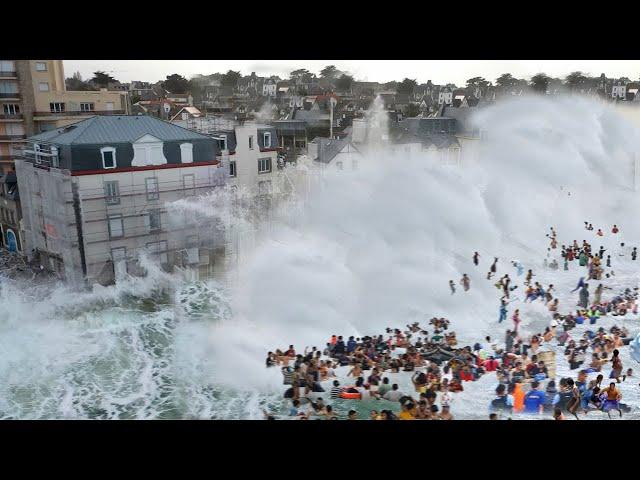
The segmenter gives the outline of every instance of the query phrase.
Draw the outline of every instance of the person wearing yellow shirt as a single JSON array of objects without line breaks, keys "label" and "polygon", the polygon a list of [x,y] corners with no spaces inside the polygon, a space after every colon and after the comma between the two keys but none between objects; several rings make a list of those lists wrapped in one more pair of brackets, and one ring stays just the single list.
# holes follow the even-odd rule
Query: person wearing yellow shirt
[{"label": "person wearing yellow shirt", "polygon": [[406,404],[402,406],[402,410],[398,416],[399,420],[414,420],[415,416],[413,415],[412,410],[414,407],[414,405],[410,403],[406,403]]}]

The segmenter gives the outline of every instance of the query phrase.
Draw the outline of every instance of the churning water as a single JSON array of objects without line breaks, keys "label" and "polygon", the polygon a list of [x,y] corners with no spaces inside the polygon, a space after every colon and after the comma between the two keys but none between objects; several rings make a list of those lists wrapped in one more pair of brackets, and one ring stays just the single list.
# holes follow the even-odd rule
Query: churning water
[{"label": "churning water", "polygon": [[[308,345],[322,346],[331,334],[372,334],[434,316],[449,317],[460,339],[472,343],[489,335],[501,338],[504,327],[497,326],[498,298],[495,287],[483,278],[494,255],[500,258],[498,274],[511,273],[510,259],[540,272],[548,244],[545,234],[554,226],[562,243],[586,239],[584,220],[608,232],[614,222],[622,228],[620,238],[590,239],[614,252],[620,239],[635,246],[640,238],[640,224],[636,223],[640,194],[634,191],[633,155],[640,155],[640,133],[609,107],[577,98],[524,98],[489,107],[476,115],[477,124],[487,133],[476,161],[447,169],[427,155],[393,154],[381,145],[372,146],[355,171],[322,172],[304,203],[282,215],[235,269],[231,283],[189,281],[163,273],[150,260],[142,260],[149,273],[146,278],[129,278],[115,286],[79,293],[64,287],[32,287],[4,280],[0,292],[0,418],[96,418],[100,419],[261,418],[261,408],[277,411],[282,407],[282,379],[277,369],[264,369],[266,351],[294,344],[299,351]],[[494,384],[485,378],[457,398],[451,409],[458,418],[471,418],[478,409],[472,398],[490,395]],[[525,330],[546,321],[540,305],[520,306]],[[541,274],[539,279],[567,289],[582,273]],[[464,272],[470,275],[472,288],[466,295],[449,295],[448,280],[458,281]],[[623,264],[615,282],[637,285],[635,264]],[[223,208],[208,197],[199,202],[201,210]],[[573,308],[573,299],[564,293],[560,296],[562,312]],[[481,268],[475,270],[469,259],[475,250],[481,253]],[[639,331],[635,316],[626,322],[632,332]]]}]

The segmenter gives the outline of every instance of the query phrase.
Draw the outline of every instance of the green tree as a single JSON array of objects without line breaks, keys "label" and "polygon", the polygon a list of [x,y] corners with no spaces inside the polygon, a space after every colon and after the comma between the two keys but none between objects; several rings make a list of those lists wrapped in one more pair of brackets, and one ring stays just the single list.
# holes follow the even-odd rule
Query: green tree
[{"label": "green tree", "polygon": [[223,75],[220,80],[222,86],[235,88],[237,85],[241,77],[240,71],[234,71],[230,70]]},{"label": "green tree", "polygon": [[188,92],[189,86],[190,84],[188,80],[182,76],[178,74],[173,74],[167,76],[165,81],[162,82],[162,88],[174,94],[183,94]]},{"label": "green tree", "polygon": [[414,103],[409,103],[405,108],[403,112],[404,116],[407,117],[415,117],[419,115],[420,113],[420,109],[419,105]]},{"label": "green tree", "polygon": [[65,79],[65,83],[67,91],[91,91],[96,89],[88,82],[83,81],[81,76],[79,72],[75,72],[72,77]]},{"label": "green tree", "polygon": [[392,82],[385,83],[384,86],[385,90],[394,90],[398,86],[398,82],[394,81],[390,81]]},{"label": "green tree", "polygon": [[297,69],[299,70],[295,70],[290,73],[290,79],[297,82],[298,81],[302,80],[310,74],[310,72],[306,69]]},{"label": "green tree", "polygon": [[482,77],[474,77],[470,79],[468,79],[466,83],[467,87],[476,87],[485,88],[489,86],[490,82],[486,80]]},{"label": "green tree", "polygon": [[341,72],[333,65],[331,65],[324,67],[320,72],[320,77],[322,78],[331,80],[336,79]]},{"label": "green tree", "polygon": [[404,94],[411,95],[417,85],[416,79],[413,79],[406,78],[397,85],[396,92],[400,94]]},{"label": "green tree", "polygon": [[531,78],[530,85],[533,91],[545,94],[549,85],[550,77],[543,73],[538,73]]},{"label": "green tree", "polygon": [[496,85],[501,88],[508,88],[516,85],[518,81],[519,80],[515,78],[509,73],[505,73],[501,75],[496,79]]},{"label": "green tree", "polygon": [[336,87],[338,91],[345,92],[350,91],[354,80],[352,76],[346,74],[342,74],[337,80],[335,83],[336,83]]},{"label": "green tree", "polygon": [[579,88],[585,85],[589,78],[579,71],[576,71],[571,73],[567,76],[565,80],[565,84],[572,90]]},{"label": "green tree", "polygon": [[97,71],[93,73],[93,77],[90,81],[99,87],[104,88],[108,87],[108,83],[112,83],[117,81],[116,79],[105,72],[101,71]]}]

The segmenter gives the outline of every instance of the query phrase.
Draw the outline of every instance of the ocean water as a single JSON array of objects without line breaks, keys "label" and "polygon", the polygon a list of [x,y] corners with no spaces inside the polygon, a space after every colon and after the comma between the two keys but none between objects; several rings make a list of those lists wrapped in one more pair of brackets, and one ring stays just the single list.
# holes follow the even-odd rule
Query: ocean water
[{"label": "ocean water", "polygon": [[[574,264],[569,272],[542,271],[551,226],[555,227],[561,244],[588,239],[612,253],[616,277],[603,283],[614,288],[637,286],[637,268],[618,244],[639,245],[640,226],[635,220],[640,198],[634,187],[633,155],[640,155],[640,131],[609,107],[577,98],[523,98],[496,105],[477,114],[476,121],[488,134],[476,161],[459,168],[446,168],[427,155],[408,156],[389,152],[380,141],[371,147],[356,171],[326,172],[314,178],[312,192],[300,203],[278,213],[225,279],[197,282],[162,272],[150,259],[142,259],[149,276],[127,279],[113,287],[96,287],[86,292],[72,291],[64,286],[36,287],[3,280],[0,292],[0,418],[196,419],[262,419],[262,409],[280,413],[284,407],[282,377],[277,369],[264,369],[266,351],[294,344],[297,349],[323,345],[332,334],[365,335],[437,316],[448,317],[461,342],[472,344],[488,335],[502,340],[506,325],[497,325],[499,292],[484,278],[494,256],[499,258],[498,274],[516,275],[509,261],[517,259],[539,276],[534,279],[557,285],[561,311],[574,308],[576,296],[568,294],[582,274]],[[451,412],[458,418],[484,418],[496,381],[488,376],[455,397]],[[521,305],[521,301],[509,307],[520,308],[525,332],[541,331],[549,317],[542,304]],[[450,295],[448,280],[458,282],[464,272],[471,277],[471,290]],[[225,199],[207,197],[196,207],[206,215]],[[637,380],[624,383],[622,393],[637,405]],[[607,233],[602,239],[584,230],[584,220]],[[623,321],[632,332],[638,333],[638,318],[633,315]],[[474,250],[481,254],[481,267],[475,268],[470,260]],[[622,230],[616,237],[608,233],[615,222]],[[625,367],[635,362],[625,355]],[[409,389],[408,378],[398,378]]]}]

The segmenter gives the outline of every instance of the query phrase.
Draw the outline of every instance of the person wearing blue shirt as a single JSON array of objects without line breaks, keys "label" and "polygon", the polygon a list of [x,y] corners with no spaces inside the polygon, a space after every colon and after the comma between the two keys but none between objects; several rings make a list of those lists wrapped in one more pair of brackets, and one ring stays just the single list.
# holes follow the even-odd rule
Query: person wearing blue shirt
[{"label": "person wearing blue shirt", "polygon": [[539,390],[538,391],[539,382],[535,381],[531,385],[531,390],[525,395],[524,402],[524,409],[525,413],[543,413],[544,406],[545,400],[545,393]]},{"label": "person wearing blue shirt", "polygon": [[356,341],[355,341],[353,336],[350,336],[348,341],[347,344],[347,352],[350,353],[354,351],[357,345]]}]

